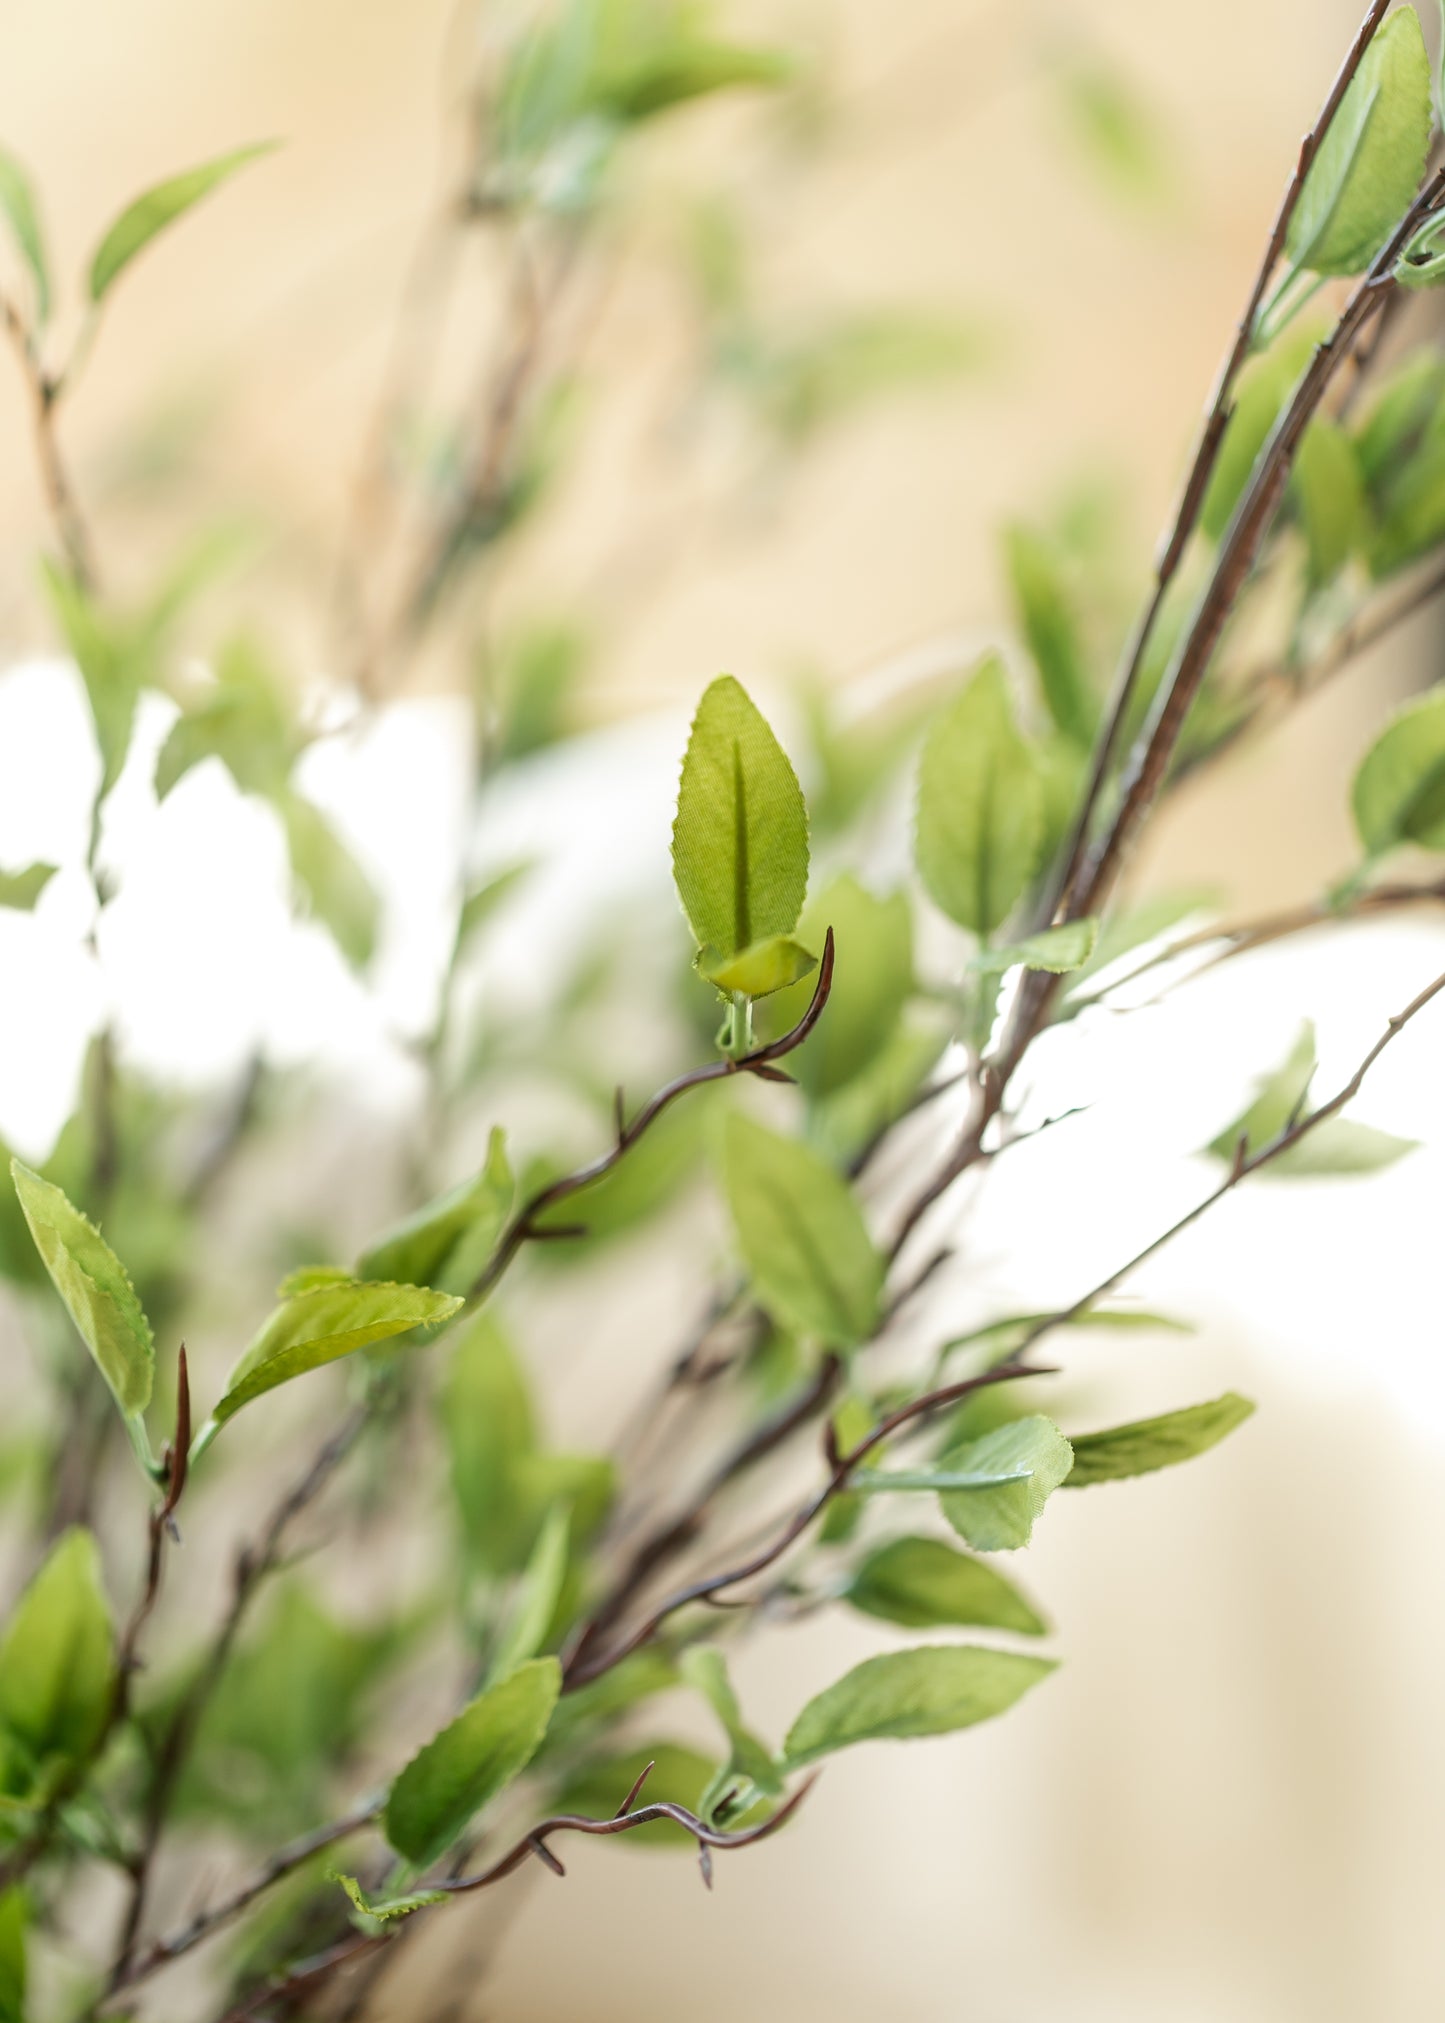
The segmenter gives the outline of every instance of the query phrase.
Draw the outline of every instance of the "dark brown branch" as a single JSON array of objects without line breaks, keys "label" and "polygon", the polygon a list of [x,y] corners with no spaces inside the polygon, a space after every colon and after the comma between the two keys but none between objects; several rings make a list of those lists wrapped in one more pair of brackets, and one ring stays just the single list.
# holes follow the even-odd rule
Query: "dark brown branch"
[{"label": "dark brown branch", "polygon": [[575,1638],[564,1668],[563,1691],[573,1690],[603,1675],[651,1638],[674,1613],[695,1602],[704,1602],[770,1568],[801,1538],[834,1497],[845,1490],[853,1473],[874,1452],[911,1422],[994,1384],[1053,1372],[1011,1360],[993,1370],[931,1391],[900,1406],[846,1454],[836,1455],[828,1442],[829,1475],[823,1484],[785,1523],[773,1539],[746,1561],[691,1583],[668,1596],[625,1637],[603,1652],[584,1657],[590,1623]]},{"label": "dark brown branch", "polygon": [[608,1175],[672,1104],[690,1091],[744,1073],[767,1080],[788,1079],[775,1065],[803,1043],[821,1018],[831,990],[835,959],[833,930],[827,929],[813,997],[798,1024],[778,1039],[741,1057],[723,1057],[682,1074],[652,1096],[632,1120],[618,1129],[612,1148],[593,1161],[537,1190],[518,1210],[502,1234],[490,1260],[470,1290],[469,1298],[475,1302],[491,1291],[525,1243],[563,1234],[539,1224],[544,1213]]},{"label": "dark brown branch", "polygon": [[[758,1844],[778,1832],[801,1806],[816,1782],[816,1775],[807,1779],[773,1814],[756,1826],[729,1832],[716,1828],[685,1807],[665,1800],[632,1809],[651,1766],[647,1766],[615,1815],[604,1820],[577,1814],[554,1814],[529,1830],[505,1855],[480,1873],[433,1885],[439,1896],[454,1897],[476,1893],[504,1880],[535,1857],[557,1875],[566,1875],[562,1864],[547,1844],[551,1838],[562,1833],[609,1837],[662,1821],[671,1821],[692,1836],[698,1847],[703,1878],[711,1886],[711,1851],[733,1851]],[[227,2011],[221,2023],[241,2023],[273,2004],[314,1989],[342,1967],[392,1942],[395,1932],[377,1935],[357,1934],[270,1983]]]},{"label": "dark brown branch", "polygon": [[1280,259],[1304,183],[1322,141],[1390,4],[1390,0],[1372,0],[1316,121],[1302,141],[1295,168],[1280,205],[1233,342],[1221,368],[1184,486],[1156,565],[1152,592],[1131,640],[1103,730],[1097,742],[1090,777],[1074,823],[1047,916],[1068,905],[1085,856],[1090,828],[1118,751],[1160,612],[1197,524],[1232,412],[1235,387],[1250,353],[1266,292]]}]

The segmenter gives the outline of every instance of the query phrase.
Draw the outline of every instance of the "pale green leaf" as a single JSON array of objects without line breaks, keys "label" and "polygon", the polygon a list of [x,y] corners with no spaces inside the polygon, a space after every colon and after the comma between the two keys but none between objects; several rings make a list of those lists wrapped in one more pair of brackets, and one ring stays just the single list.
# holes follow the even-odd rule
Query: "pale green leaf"
[{"label": "pale green leaf", "polygon": [[4,213],[19,250],[30,272],[34,290],[37,326],[43,328],[49,316],[51,301],[49,273],[37,204],[28,176],[19,162],[9,151],[0,149],[0,210]]},{"label": "pale green leaf", "polygon": [[1035,1636],[1046,1633],[1047,1625],[1020,1593],[989,1565],[931,1537],[905,1537],[890,1541],[869,1554],[853,1572],[844,1596],[853,1607],[871,1616],[916,1629],[949,1626],[987,1626]]},{"label": "pale green leaf", "polygon": [[1326,417],[1317,417],[1306,431],[1296,457],[1291,486],[1307,545],[1310,587],[1317,589],[1333,581],[1355,550],[1366,528],[1366,500],[1359,464],[1352,441],[1341,425]]},{"label": "pale green leaf", "polygon": [[763,998],[797,983],[817,969],[817,957],[798,941],[783,935],[754,943],[730,957],[722,955],[710,947],[702,949],[696,963],[699,973],[725,995],[739,994],[754,999]]},{"label": "pale green leaf", "polygon": [[282,797],[281,806],[293,874],[302,897],[353,967],[362,968],[369,962],[375,946],[380,908],[376,892],[335,830],[314,804],[291,792]]},{"label": "pale green leaf", "polygon": [[339,1884],[357,1912],[364,1918],[384,1924],[406,1917],[422,1909],[448,1901],[448,1892],[436,1890],[422,1890],[399,1896],[374,1900],[368,1898],[357,1879],[339,1871],[332,1871],[330,1879]]},{"label": "pale green leaf", "polygon": [[510,1619],[491,1657],[488,1676],[499,1680],[540,1651],[557,1612],[569,1566],[570,1517],[566,1505],[558,1504],[546,1516],[522,1577]]},{"label": "pale green leaf", "polygon": [[12,873],[0,872],[0,907],[23,911],[31,911],[57,870],[56,866],[42,862],[36,862],[17,872]]},{"label": "pale green leaf", "polygon": [[158,799],[164,800],[186,773],[209,757],[219,758],[242,790],[283,801],[289,772],[304,742],[283,684],[263,652],[245,636],[229,641],[217,657],[214,682],[196,692],[170,730],[156,761],[155,788]]},{"label": "pale green leaf", "polygon": [[698,707],[683,764],[672,841],[673,868],[679,896],[698,943],[724,957],[736,955],[758,942],[793,934],[805,897],[809,857],[806,807],[794,770],[763,717],[734,677],[724,675],[709,685]]},{"label": "pale green leaf", "polygon": [[1424,173],[1432,128],[1430,68],[1418,15],[1411,5],[1392,13],[1376,33],[1312,163],[1289,226],[1285,251],[1296,266],[1324,275],[1352,275],[1364,270],[1395,228],[1414,197]]},{"label": "pale green leaf", "polygon": [[506,1152],[504,1132],[492,1130],[486,1163],[478,1174],[433,1200],[377,1239],[358,1260],[357,1273],[360,1278],[431,1287],[452,1294],[464,1295],[485,1267],[512,1206],[516,1184]]},{"label": "pale green leaf", "polygon": [[[1288,1057],[1277,1070],[1258,1084],[1256,1094],[1246,1111],[1211,1142],[1207,1151],[1231,1167],[1243,1138],[1247,1157],[1258,1153],[1282,1135],[1306,1112],[1316,1063],[1314,1027],[1306,1020]],[[1285,1178],[1344,1176],[1381,1170],[1415,1148],[1415,1143],[1344,1118],[1333,1117],[1311,1128],[1298,1142],[1274,1158],[1261,1170],[1264,1177]]]},{"label": "pale green leaf", "polygon": [[1352,804],[1356,826],[1364,847],[1373,858],[1407,841],[1431,850],[1445,850],[1445,687],[1440,687],[1401,708],[1366,755],[1354,778]]},{"label": "pale green leaf", "polygon": [[683,1676],[710,1704],[723,1727],[730,1745],[730,1758],[715,1781],[720,1789],[740,1779],[761,1797],[777,1797],[783,1788],[772,1753],[745,1724],[722,1654],[715,1647],[698,1645],[685,1651],[679,1663]]},{"label": "pale green leaf", "polygon": [[942,1495],[939,1503],[951,1526],[977,1551],[1012,1549],[1027,1545],[1035,1522],[1051,1493],[1067,1476],[1072,1463],[1071,1445],[1048,1417],[1033,1414],[1010,1422],[961,1445],[942,1457],[943,1469],[1002,1474],[1018,1469],[1028,1471],[1025,1479],[994,1488],[963,1489]]},{"label": "pale green leaf", "polygon": [[99,303],[125,267],[153,238],[244,165],[270,151],[277,143],[269,142],[242,147],[155,185],[127,206],[107,231],[93,255],[89,278],[89,292],[93,303]]},{"label": "pale green leaf", "polygon": [[[1228,422],[1200,510],[1200,526],[1210,540],[1222,539],[1280,414],[1307,365],[1312,351],[1324,332],[1314,320],[1306,320],[1289,328],[1261,355],[1251,360],[1237,383]],[[1180,616],[1187,616],[1196,600],[1191,600]]]},{"label": "pale green leaf", "polygon": [[384,1816],[384,1830],[391,1845],[416,1867],[424,1868],[446,1851],[466,1829],[474,1817],[527,1767],[543,1739],[560,1690],[561,1672],[556,1658],[534,1659],[479,1696],[412,1759],[392,1785]]},{"label": "pale green leaf", "polygon": [[1005,533],[1005,555],[1017,616],[1039,674],[1044,700],[1055,724],[1064,737],[1085,749],[1092,743],[1099,717],[1099,699],[1087,671],[1079,629],[1053,552],[1046,541],[1026,526],[1016,525]]},{"label": "pale green leaf", "polygon": [[1062,974],[1081,968],[1091,957],[1098,937],[1099,923],[1095,918],[1083,918],[1041,931],[1016,944],[982,950],[973,958],[970,966],[986,974],[1002,973],[1016,966]]},{"label": "pale green leaf", "polygon": [[115,1667],[110,1616],[102,1585],[100,1563],[93,1535],[74,1527],[60,1536],[17,1604],[0,1640],[0,1735],[18,1750],[33,1774],[56,1757],[71,1766],[85,1761],[104,1729],[114,1693]]},{"label": "pale green leaf", "polygon": [[1003,663],[990,655],[929,732],[920,763],[915,854],[919,872],[930,895],[954,921],[982,936],[991,932],[1010,914],[1036,872],[1044,819],[1041,786],[1029,749],[1015,726]]},{"label": "pale green leaf", "polygon": [[127,1420],[138,1420],[151,1399],[156,1353],[151,1329],[124,1267],[87,1218],[74,1208],[61,1190],[13,1158],[10,1169],[26,1221],[51,1278]]},{"label": "pale green leaf", "polygon": [[217,1429],[245,1405],[282,1384],[362,1348],[417,1328],[435,1326],[453,1316],[464,1303],[458,1298],[411,1284],[326,1283],[285,1300],[271,1315],[233,1373],[225,1393],[215,1409],[212,1423]]},{"label": "pale green leaf", "polygon": [[1074,1488],[1141,1475],[1185,1462],[1215,1446],[1254,1412],[1253,1403],[1232,1391],[1206,1403],[1072,1439],[1073,1463],[1065,1485]]},{"label": "pale green leaf", "polygon": [[877,1324],[884,1266],[872,1242],[857,1203],[846,1183],[819,1155],[735,1112],[726,1119],[723,1143],[723,1182],[738,1241],[758,1299],[781,1324],[824,1345],[845,1349],[868,1339]]},{"label": "pale green leaf", "polygon": [[805,1706],[786,1738],[783,1754],[786,1769],[793,1770],[855,1743],[876,1739],[902,1739],[946,1733],[966,1728],[1005,1712],[1057,1666],[1051,1661],[979,1647],[923,1647],[867,1659]]}]

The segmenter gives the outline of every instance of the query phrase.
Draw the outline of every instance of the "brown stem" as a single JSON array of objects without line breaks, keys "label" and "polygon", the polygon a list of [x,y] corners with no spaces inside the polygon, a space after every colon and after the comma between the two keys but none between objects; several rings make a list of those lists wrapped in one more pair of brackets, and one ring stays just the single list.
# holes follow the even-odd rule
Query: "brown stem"
[{"label": "brown stem", "polygon": [[1197,524],[1233,408],[1233,394],[1252,345],[1265,294],[1281,256],[1309,169],[1391,0],[1372,0],[1314,125],[1304,138],[1231,346],[1218,375],[1193,458],[1156,566],[1153,589],[1129,645],[1106,722],[1096,747],[1090,776],[1063,859],[1063,866],[1047,911],[1049,918],[1068,903],[1084,860],[1090,828],[1117,752],[1143,670],[1147,650],[1165,600]]},{"label": "brown stem", "polygon": [[845,1455],[830,1456],[830,1473],[821,1487],[786,1522],[777,1535],[754,1556],[719,1573],[694,1581],[665,1598],[637,1627],[609,1649],[585,1659],[590,1625],[582,1627],[564,1666],[563,1691],[573,1690],[603,1675],[651,1638],[667,1619],[682,1608],[745,1582],[776,1563],[814,1522],[865,1459],[915,1419],[968,1396],[983,1387],[1028,1376],[1053,1373],[1034,1367],[1023,1367],[1013,1359],[993,1370],[931,1391],[900,1406]]},{"label": "brown stem", "polygon": [[630,1122],[619,1121],[613,1147],[587,1165],[540,1188],[521,1206],[501,1235],[497,1247],[467,1296],[474,1302],[490,1293],[525,1242],[564,1233],[543,1229],[539,1220],[546,1212],[610,1173],[670,1106],[689,1091],[744,1073],[770,1081],[791,1079],[775,1065],[802,1044],[820,1020],[831,990],[835,958],[833,930],[827,929],[812,1000],[798,1023],[780,1038],[743,1056],[720,1058],[677,1077],[654,1094]]}]

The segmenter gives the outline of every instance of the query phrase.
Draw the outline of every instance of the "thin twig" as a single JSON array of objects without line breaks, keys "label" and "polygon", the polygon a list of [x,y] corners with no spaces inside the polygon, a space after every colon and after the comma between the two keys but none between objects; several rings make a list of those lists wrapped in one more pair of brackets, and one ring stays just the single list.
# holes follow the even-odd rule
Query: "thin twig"
[{"label": "thin twig", "polygon": [[563,1691],[573,1690],[603,1675],[652,1638],[665,1621],[681,1609],[747,1581],[777,1562],[812,1524],[834,1497],[846,1489],[851,1476],[865,1459],[916,1418],[959,1400],[988,1385],[1051,1373],[1034,1366],[1024,1367],[1012,1359],[993,1370],[931,1391],[900,1406],[846,1454],[834,1455],[828,1442],[824,1442],[831,1469],[825,1482],[786,1522],[774,1538],[750,1558],[719,1573],[699,1579],[667,1596],[640,1624],[610,1648],[591,1657],[583,1656],[589,1645],[590,1624],[584,1625],[575,1638],[564,1666]]},{"label": "thin twig", "polygon": [[539,1224],[544,1213],[609,1174],[672,1104],[690,1091],[744,1073],[766,1080],[789,1080],[776,1064],[800,1046],[815,1027],[827,1004],[834,972],[834,939],[831,927],[826,932],[813,997],[799,1022],[782,1037],[741,1057],[723,1057],[680,1075],[652,1096],[630,1123],[620,1124],[610,1149],[583,1167],[538,1189],[517,1211],[502,1234],[489,1261],[469,1292],[469,1300],[481,1300],[492,1290],[524,1243],[563,1233]]},{"label": "thin twig", "polygon": [[322,1446],[299,1479],[280,1498],[256,1541],[241,1549],[235,1564],[230,1605],[195,1679],[173,1713],[158,1746],[147,1796],[141,1842],[131,1867],[131,1890],[117,1953],[110,1975],[110,1986],[123,1985],[140,1934],[155,1861],[174,1792],[206,1708],[225,1671],[245,1617],[262,1583],[279,1563],[290,1526],[319,1495],[361,1435],[370,1415],[360,1406]]},{"label": "thin twig", "polygon": [[1047,909],[1049,918],[1068,904],[1084,861],[1089,832],[1127,722],[1159,615],[1197,525],[1233,408],[1234,391],[1253,344],[1262,303],[1282,253],[1310,167],[1391,0],[1372,0],[1315,122],[1302,141],[1294,171],[1282,199],[1230,349],[1219,372],[1193,458],[1170,527],[1157,560],[1153,589],[1131,640],[1103,730],[1097,742],[1090,775],[1063,857],[1062,868]]}]

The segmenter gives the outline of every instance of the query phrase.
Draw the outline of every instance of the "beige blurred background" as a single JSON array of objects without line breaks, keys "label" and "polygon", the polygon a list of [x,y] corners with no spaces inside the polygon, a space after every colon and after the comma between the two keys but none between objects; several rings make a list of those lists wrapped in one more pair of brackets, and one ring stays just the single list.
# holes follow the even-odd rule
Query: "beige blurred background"
[{"label": "beige blurred background", "polygon": [[[1247,1441],[1149,1501],[1081,1498],[1042,1536],[1027,1577],[1060,1619],[1068,1672],[1009,1723],[923,1752],[861,1751],[831,1769],[803,1830],[722,1869],[710,1901],[689,1863],[582,1848],[565,1887],[542,1878],[497,1954],[490,1905],[451,1921],[440,1949],[462,1961],[469,2016],[504,2019],[843,2018],[1092,2023],[1424,2023],[1445,2013],[1437,1898],[1445,1773],[1435,1709],[1445,1665],[1428,1601],[1441,1506],[1437,1447],[1404,1440],[1401,1407],[1347,1365],[1324,1383],[1300,1374],[1278,1279],[1305,1297],[1354,1249],[1344,1304],[1364,1329],[1374,1271],[1400,1265],[1386,1224],[1397,1194],[1362,1254],[1344,1210],[1264,1211],[1259,1232],[1193,1252],[1157,1295],[1204,1302],[1236,1268],[1270,1317],[1261,1340],[1244,1293],[1218,1300],[1187,1350],[1172,1350],[1163,1402],[1241,1382],[1275,1401]],[[1350,0],[1215,0],[1202,8],[1093,0],[1055,9],[928,0],[776,0],[730,13],[772,36],[796,30],[826,51],[838,123],[827,149],[776,182],[762,244],[767,285],[779,302],[923,300],[975,316],[998,333],[996,368],[945,393],[907,399],[837,432],[750,513],[670,448],[660,394],[680,373],[671,280],[643,245],[601,305],[589,355],[603,410],[554,524],[525,554],[519,596],[583,605],[622,556],[643,559],[609,606],[599,707],[678,705],[722,664],[750,679],[808,659],[844,681],[929,638],[986,628],[1002,617],[994,532],[1001,517],[1043,510],[1084,480],[1112,484],[1141,569],[1295,150],[1355,19]],[[141,586],[179,514],[116,477],[145,430],[187,450],[194,500],[241,499],[265,530],[253,580],[283,612],[299,669],[330,672],[331,632],[299,592],[334,556],[379,396],[399,295],[444,162],[449,0],[8,0],[0,73],[0,133],[38,177],[59,267],[77,274],[116,196],[226,146],[273,133],[287,141],[128,275],[65,430],[111,580]],[[1417,631],[1168,816],[1148,875],[1227,888],[1245,909],[1314,891],[1348,861],[1345,782],[1368,723],[1427,666],[1432,640]],[[1086,31],[1154,105],[1173,171],[1157,205],[1113,200],[1070,142],[1043,56],[1054,38]],[[18,380],[0,364],[0,604],[12,653],[43,637],[29,578],[39,507]],[[743,1672],[765,1729],[871,1643],[839,1624]],[[679,149],[688,176],[726,175],[733,114],[705,115]],[[398,2020],[426,2013],[419,1975],[389,1990]],[[410,677],[443,688],[458,672],[437,650]]]}]

